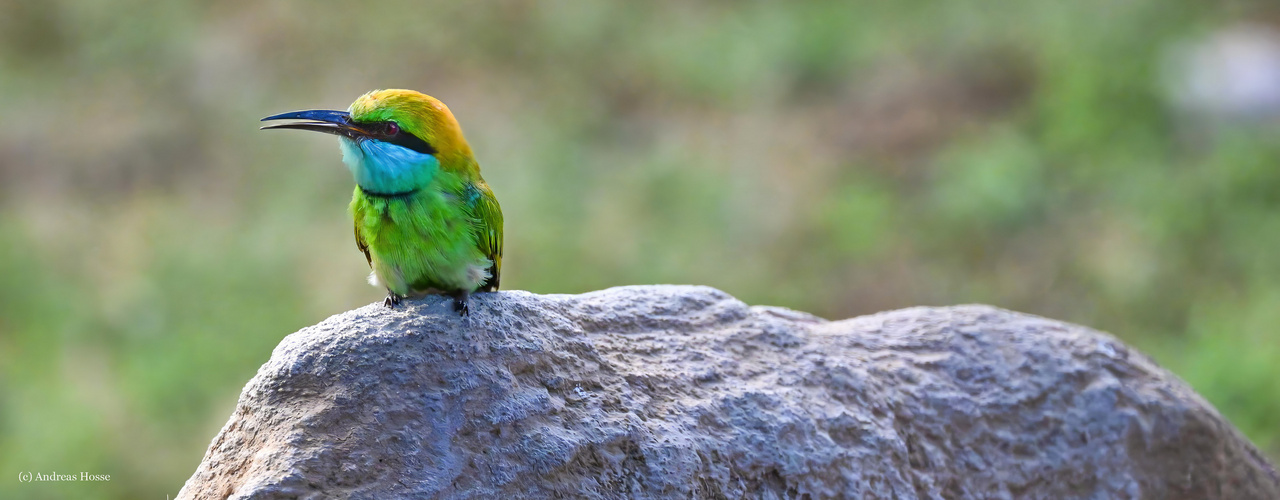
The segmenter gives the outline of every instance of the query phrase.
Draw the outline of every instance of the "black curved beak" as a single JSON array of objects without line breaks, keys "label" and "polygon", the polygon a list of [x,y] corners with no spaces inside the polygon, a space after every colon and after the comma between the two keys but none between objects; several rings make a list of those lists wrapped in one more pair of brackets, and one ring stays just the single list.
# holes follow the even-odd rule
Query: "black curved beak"
[{"label": "black curved beak", "polygon": [[368,134],[350,121],[350,115],[346,111],[324,110],[308,110],[283,113],[266,117],[260,121],[281,120],[309,120],[262,126],[259,130],[282,129],[291,129],[306,130],[348,137],[354,139],[366,136]]}]

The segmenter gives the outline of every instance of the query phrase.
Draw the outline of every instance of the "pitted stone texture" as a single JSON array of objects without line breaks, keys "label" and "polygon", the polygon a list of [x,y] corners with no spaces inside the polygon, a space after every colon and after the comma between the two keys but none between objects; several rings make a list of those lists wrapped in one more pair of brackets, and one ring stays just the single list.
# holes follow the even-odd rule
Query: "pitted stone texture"
[{"label": "pitted stone texture", "polygon": [[748,306],[715,288],[641,285],[578,295],[537,295],[521,291],[474,295],[471,317],[459,318],[442,297],[407,302],[394,312],[376,304],[335,316],[287,337],[245,388],[235,411],[178,499],[390,498],[1021,498],[1280,499],[1280,479],[1254,447],[1185,384],[1111,336],[1078,326],[984,306],[909,309],[832,322],[788,309]]}]

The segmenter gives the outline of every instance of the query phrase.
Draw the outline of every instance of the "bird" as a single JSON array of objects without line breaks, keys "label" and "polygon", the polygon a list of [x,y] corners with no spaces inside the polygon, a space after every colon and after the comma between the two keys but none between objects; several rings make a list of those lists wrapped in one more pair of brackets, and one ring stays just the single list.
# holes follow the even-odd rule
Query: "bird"
[{"label": "bird", "polygon": [[468,297],[475,292],[493,292],[499,289],[503,247],[503,216],[495,195],[480,173],[480,169],[454,115],[442,101],[412,89],[373,90],[358,97],[346,111],[326,110],[293,111],[265,117],[261,121],[286,120],[292,121],[262,126],[260,130],[295,129],[338,135],[343,161],[356,183],[349,209],[353,219],[355,242],[371,269],[369,284],[387,288],[384,306],[393,309],[404,299],[439,293],[453,297],[453,309],[462,316],[469,315]]}]

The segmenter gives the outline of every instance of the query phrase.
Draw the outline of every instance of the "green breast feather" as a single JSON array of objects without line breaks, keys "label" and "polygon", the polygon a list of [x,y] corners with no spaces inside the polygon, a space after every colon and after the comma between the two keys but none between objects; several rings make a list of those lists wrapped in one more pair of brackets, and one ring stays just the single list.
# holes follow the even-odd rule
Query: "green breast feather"
[{"label": "green breast feather", "polygon": [[500,279],[502,247],[502,218],[500,208],[489,187],[481,180],[467,182],[448,172],[441,172],[431,186],[406,195],[382,196],[370,194],[357,186],[351,203],[357,246],[363,252],[378,282],[395,294],[406,295],[435,292],[497,291]]}]

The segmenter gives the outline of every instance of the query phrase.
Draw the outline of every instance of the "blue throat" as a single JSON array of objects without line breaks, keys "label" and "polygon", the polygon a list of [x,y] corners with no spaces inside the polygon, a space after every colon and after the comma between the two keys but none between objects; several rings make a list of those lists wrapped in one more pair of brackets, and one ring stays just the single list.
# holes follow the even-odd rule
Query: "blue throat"
[{"label": "blue throat", "polygon": [[410,194],[430,184],[439,170],[439,161],[435,156],[374,139],[357,140],[341,137],[340,144],[343,154],[343,161],[351,172],[358,186],[366,193],[379,196],[400,196]]}]

